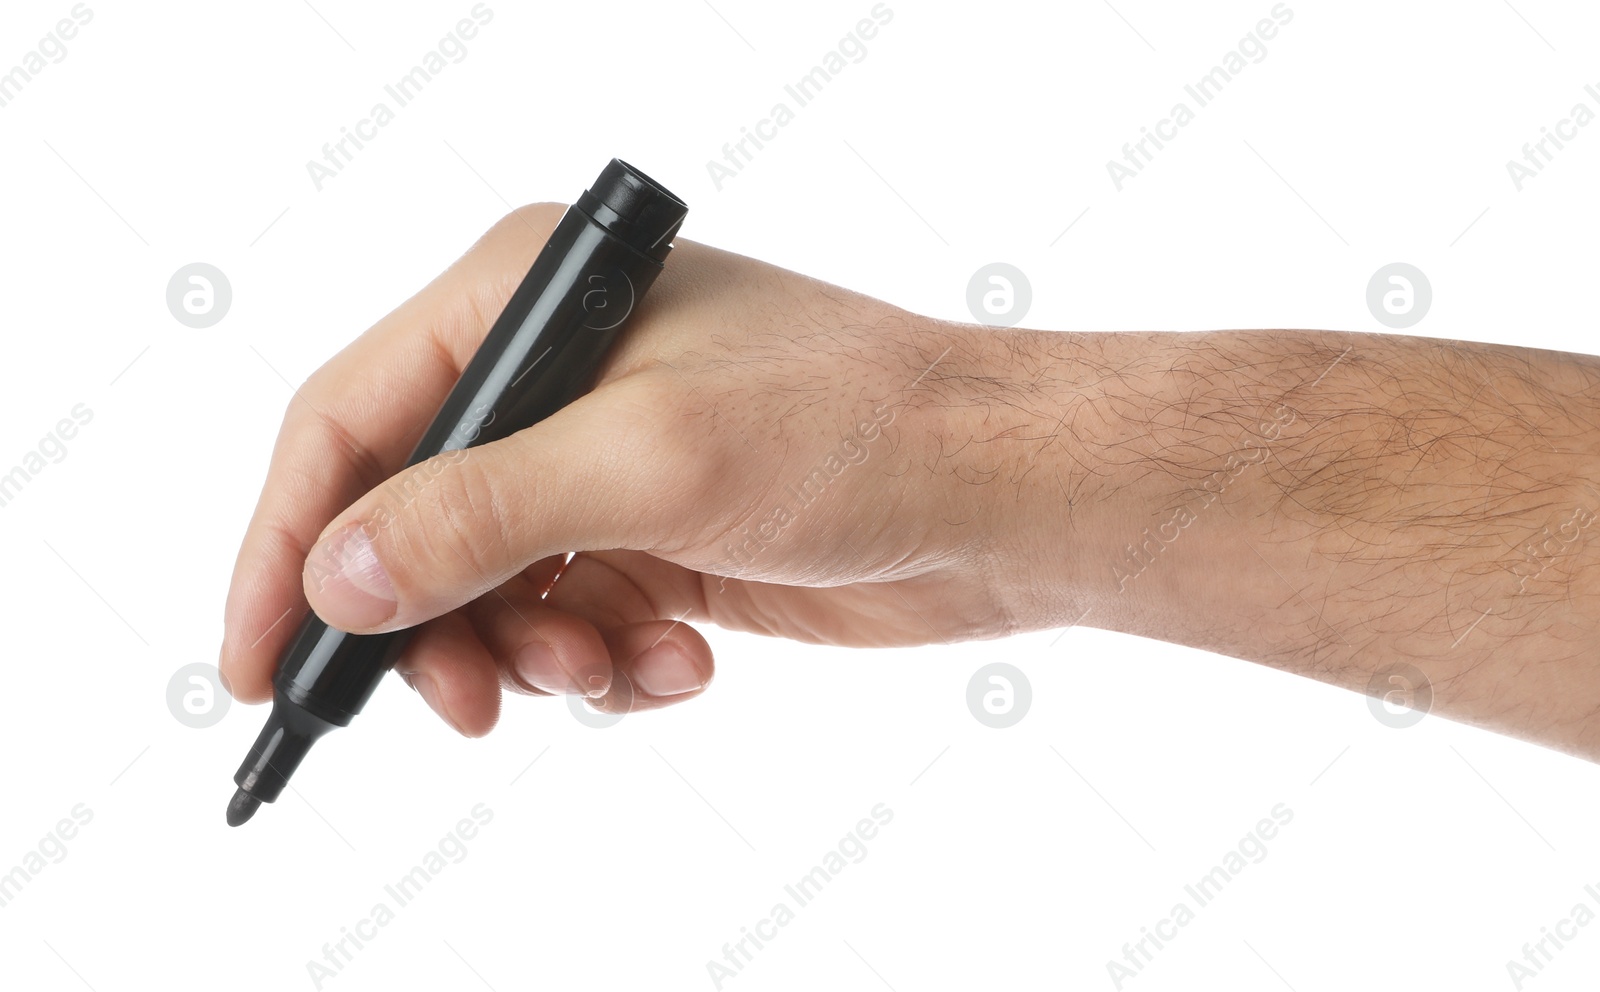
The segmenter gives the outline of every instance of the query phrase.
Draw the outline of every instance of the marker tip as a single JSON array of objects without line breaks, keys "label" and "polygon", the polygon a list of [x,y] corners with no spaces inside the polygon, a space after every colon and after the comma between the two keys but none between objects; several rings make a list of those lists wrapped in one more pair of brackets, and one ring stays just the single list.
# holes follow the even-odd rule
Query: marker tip
[{"label": "marker tip", "polygon": [[230,826],[236,827],[248,821],[260,806],[260,800],[239,788],[234,795],[227,808],[227,821]]}]

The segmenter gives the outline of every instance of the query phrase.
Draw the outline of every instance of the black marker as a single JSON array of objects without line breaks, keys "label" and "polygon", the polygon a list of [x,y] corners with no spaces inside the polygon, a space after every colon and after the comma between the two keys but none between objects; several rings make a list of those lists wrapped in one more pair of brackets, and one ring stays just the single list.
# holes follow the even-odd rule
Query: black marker
[{"label": "black marker", "polygon": [[[680,199],[628,164],[614,158],[565,214],[406,463],[408,468],[441,454],[501,439],[543,420],[586,391],[619,329],[660,272],[688,208]],[[270,718],[234,779],[238,787],[226,813],[230,826],[246,822],[263,802],[274,802],[314,742],[331,729],[349,724],[399,657],[411,631],[355,636],[330,627],[310,612],[279,662]]]}]

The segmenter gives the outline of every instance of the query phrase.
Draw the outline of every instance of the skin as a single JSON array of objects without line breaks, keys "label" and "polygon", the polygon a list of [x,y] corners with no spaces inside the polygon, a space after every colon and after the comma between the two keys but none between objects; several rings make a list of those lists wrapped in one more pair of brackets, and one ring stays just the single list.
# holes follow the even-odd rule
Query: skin
[{"label": "skin", "polygon": [[1317,331],[1074,334],[940,322],[770,265],[683,240],[587,395],[530,430],[393,476],[549,234],[564,208],[542,203],[508,215],[453,266],[312,375],[287,412],[260,501],[245,534],[228,598],[220,666],[237,698],[266,700],[275,663],[307,605],[332,625],[361,634],[421,625],[398,670],[453,728],[477,737],[497,722],[502,692],[588,694],[599,709],[642,710],[693,698],[712,680],[713,658],[693,622],[829,645],[900,646],[995,637],[1080,623],[1205,648],[1374,694],[1401,687],[1431,692],[1433,711],[1593,759],[1600,757],[1597,661],[1600,362],[1586,356],[1419,338]]}]

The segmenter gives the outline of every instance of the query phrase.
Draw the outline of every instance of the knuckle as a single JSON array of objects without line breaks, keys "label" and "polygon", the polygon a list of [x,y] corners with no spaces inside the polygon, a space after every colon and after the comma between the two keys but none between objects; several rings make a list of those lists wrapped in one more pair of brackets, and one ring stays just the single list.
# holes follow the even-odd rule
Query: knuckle
[{"label": "knuckle", "polygon": [[460,316],[466,319],[478,341],[527,272],[528,265],[541,247],[547,243],[565,210],[564,205],[553,203],[536,203],[517,208],[497,221],[451,266],[450,274],[454,277],[443,284],[452,301],[465,302]]},{"label": "knuckle", "polygon": [[620,470],[637,480],[639,506],[697,506],[710,509],[724,502],[739,482],[736,465],[738,438],[688,390],[674,373],[647,373],[630,377],[611,404],[609,426]]},{"label": "knuckle", "polygon": [[480,242],[498,246],[523,244],[531,240],[536,240],[542,244],[553,231],[566,209],[565,205],[552,202],[539,202],[521,206],[500,218],[486,233]]}]

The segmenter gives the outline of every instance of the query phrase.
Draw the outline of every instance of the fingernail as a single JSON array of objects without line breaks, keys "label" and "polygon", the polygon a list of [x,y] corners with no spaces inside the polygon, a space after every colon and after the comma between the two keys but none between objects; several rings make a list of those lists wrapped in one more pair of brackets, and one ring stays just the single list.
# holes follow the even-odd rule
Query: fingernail
[{"label": "fingernail", "polygon": [[376,626],[391,618],[397,610],[397,599],[387,574],[362,524],[352,524],[323,542],[313,554],[311,572],[317,579],[320,592],[318,601],[324,612],[324,619],[346,628],[366,628]]},{"label": "fingernail", "polygon": [[535,641],[522,646],[514,660],[514,668],[521,679],[533,687],[554,694],[578,694],[581,690],[558,662],[552,649],[545,642]]},{"label": "fingernail", "polygon": [[412,680],[414,688],[424,699],[430,707],[454,729],[459,733],[464,733],[459,725],[444,706],[442,702],[442,694],[437,680],[432,675],[417,675]]},{"label": "fingernail", "polygon": [[676,695],[702,688],[704,684],[701,674],[687,654],[679,647],[669,642],[663,642],[647,650],[634,667],[633,682],[648,695],[660,697]]}]

